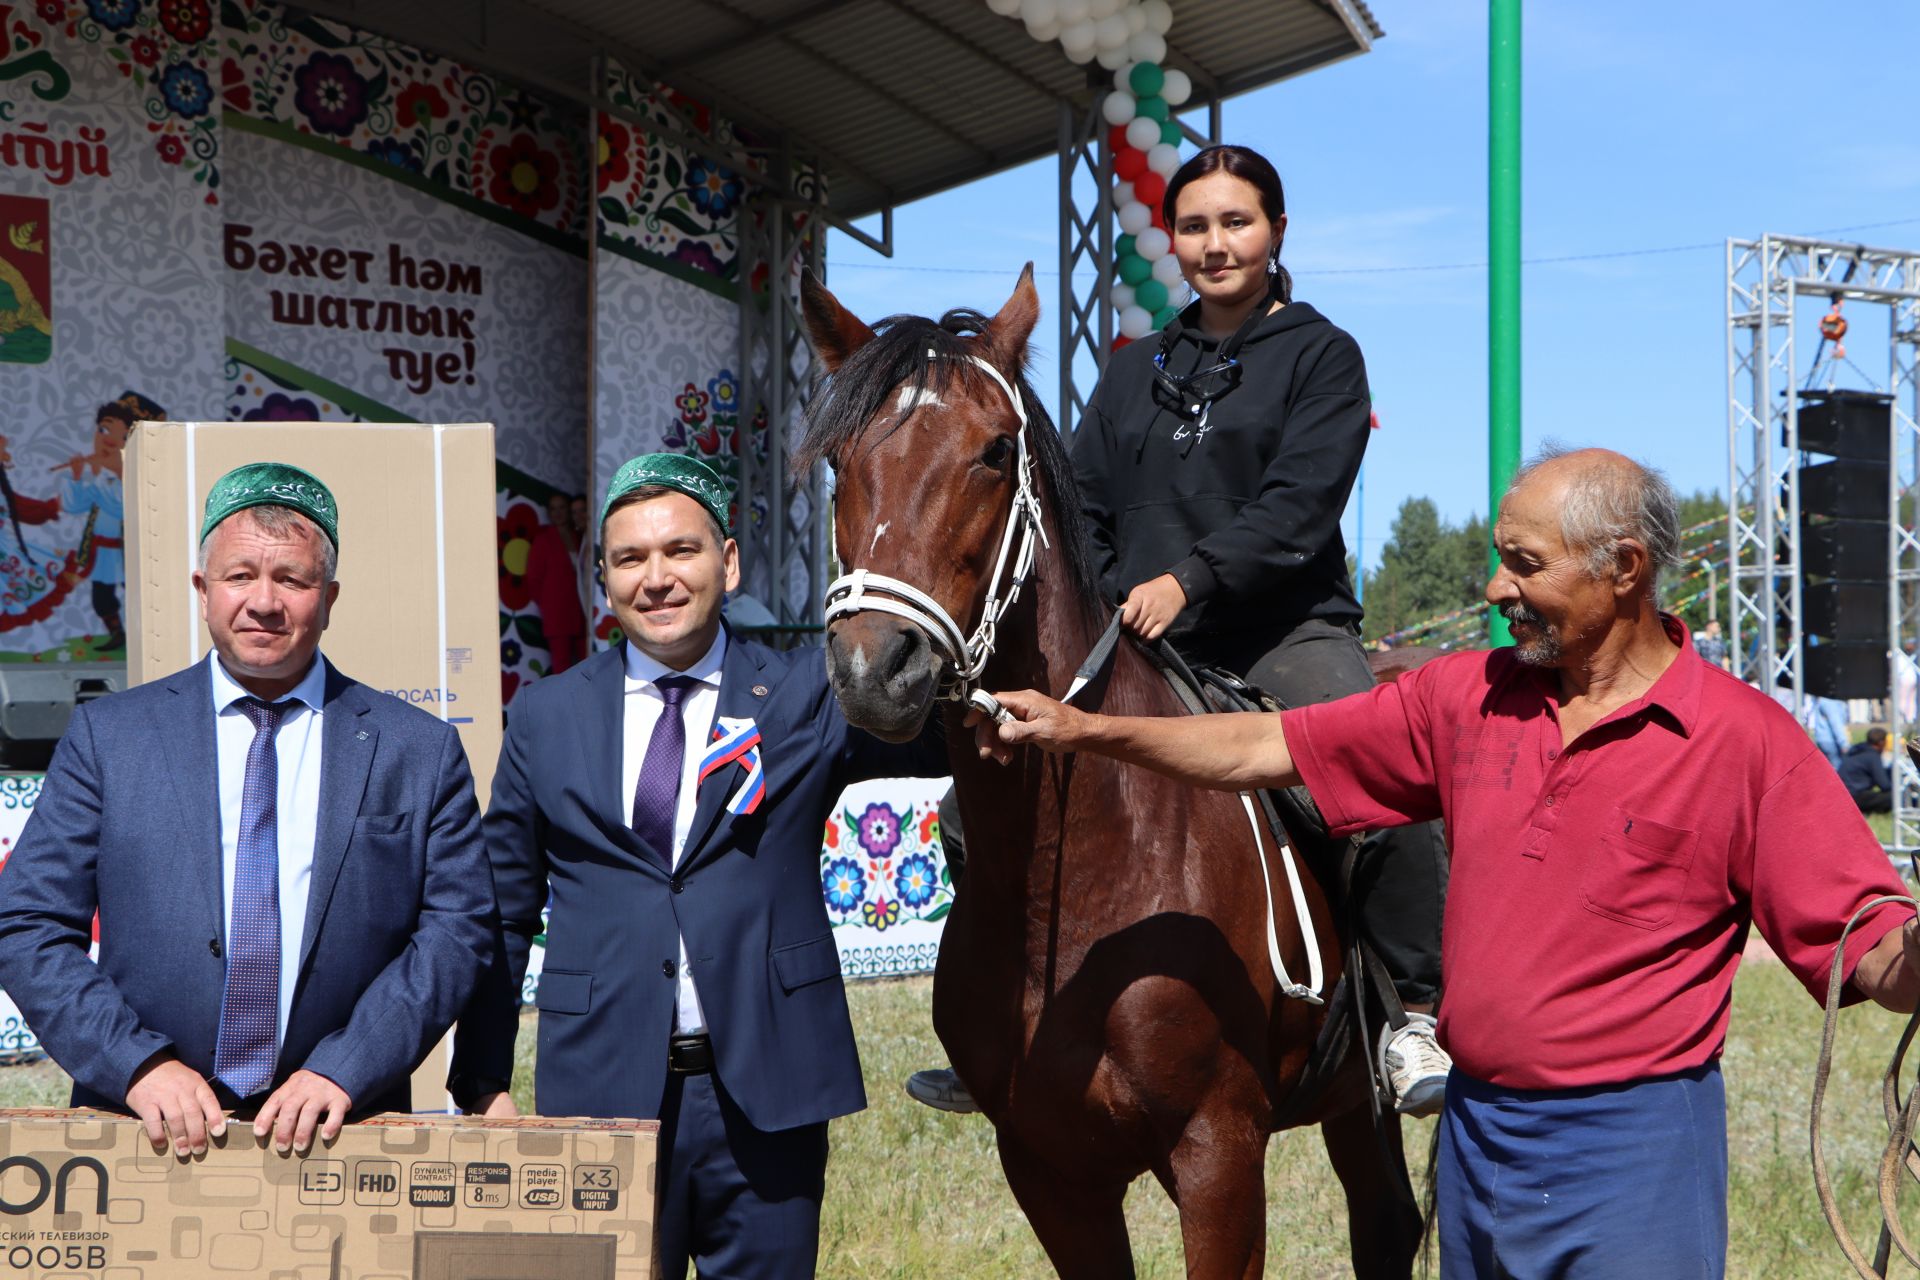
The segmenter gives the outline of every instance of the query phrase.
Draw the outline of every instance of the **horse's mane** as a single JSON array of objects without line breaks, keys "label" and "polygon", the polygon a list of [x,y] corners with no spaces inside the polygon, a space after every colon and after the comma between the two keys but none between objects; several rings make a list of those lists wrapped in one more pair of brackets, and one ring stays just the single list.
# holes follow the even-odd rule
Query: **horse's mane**
[{"label": "horse's mane", "polygon": [[[876,336],[848,357],[839,369],[817,386],[807,411],[805,429],[791,460],[796,475],[803,475],[816,463],[857,440],[905,383],[917,393],[940,394],[957,379],[969,394],[1004,399],[1000,390],[972,363],[956,358],[972,354],[967,339],[984,332],[989,319],[977,311],[955,308],[937,321],[913,315],[893,315],[872,326]],[[1053,503],[1047,534],[1062,552],[1074,597],[1095,617],[1103,613],[1087,528],[1067,449],[1045,407],[1020,369],[1011,380],[1021,394],[1028,416],[1028,443]],[[900,414],[888,430],[897,430],[911,414]],[[945,358],[928,359],[929,350]]]}]

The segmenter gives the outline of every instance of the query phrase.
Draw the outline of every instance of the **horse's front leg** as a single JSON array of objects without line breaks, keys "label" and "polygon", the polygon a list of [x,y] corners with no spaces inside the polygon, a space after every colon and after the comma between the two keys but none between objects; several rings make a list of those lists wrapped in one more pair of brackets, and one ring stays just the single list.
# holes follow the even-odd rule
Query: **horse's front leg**
[{"label": "horse's front leg", "polygon": [[1004,1130],[998,1130],[998,1149],[1007,1182],[1061,1280],[1132,1280],[1135,1274],[1123,1204],[1128,1181],[1124,1178],[1092,1181],[1046,1162]]},{"label": "horse's front leg", "polygon": [[1188,1280],[1257,1280],[1263,1274],[1266,1228],[1264,1161],[1269,1135],[1252,1121],[1257,1109],[1220,1101],[1194,1113],[1157,1175],[1179,1210]]}]

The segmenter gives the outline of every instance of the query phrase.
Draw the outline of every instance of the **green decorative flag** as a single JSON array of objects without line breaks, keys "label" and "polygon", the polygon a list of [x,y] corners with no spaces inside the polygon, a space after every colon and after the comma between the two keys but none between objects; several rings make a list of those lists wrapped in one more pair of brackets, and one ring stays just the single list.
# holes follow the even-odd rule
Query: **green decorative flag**
[{"label": "green decorative flag", "polygon": [[270,505],[285,507],[301,513],[321,529],[337,549],[339,545],[337,504],[329,489],[309,472],[288,464],[273,462],[246,464],[221,476],[209,490],[200,537],[203,542],[217,525],[237,512],[252,507]]},{"label": "green decorative flag", "polygon": [[637,490],[650,487],[663,487],[683,494],[693,499],[709,512],[725,536],[731,536],[728,515],[731,497],[723,478],[707,464],[686,454],[654,453],[636,457],[623,464],[610,481],[600,516],[602,525],[619,501]]}]

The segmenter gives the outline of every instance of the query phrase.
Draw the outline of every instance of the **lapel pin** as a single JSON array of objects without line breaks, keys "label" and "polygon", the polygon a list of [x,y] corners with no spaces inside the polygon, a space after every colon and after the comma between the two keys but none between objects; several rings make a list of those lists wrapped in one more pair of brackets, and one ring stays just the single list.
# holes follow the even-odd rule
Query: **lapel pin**
[{"label": "lapel pin", "polygon": [[768,687],[763,684],[756,684],[751,691],[755,697],[764,697],[768,695],[769,691]]},{"label": "lapel pin", "polygon": [[356,731],[356,739],[364,741],[370,737],[366,730]]}]

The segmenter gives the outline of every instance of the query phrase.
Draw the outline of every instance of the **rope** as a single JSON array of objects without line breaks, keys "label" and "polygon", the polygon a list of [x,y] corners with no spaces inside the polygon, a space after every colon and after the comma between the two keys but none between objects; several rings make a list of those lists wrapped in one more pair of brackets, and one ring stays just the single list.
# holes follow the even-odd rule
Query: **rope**
[{"label": "rope", "polygon": [[1830,1178],[1823,1142],[1823,1105],[1830,1074],[1845,972],[1844,957],[1848,937],[1863,916],[1879,906],[1894,903],[1910,905],[1920,912],[1920,901],[1901,895],[1884,895],[1869,902],[1852,914],[1835,947],[1826,1002],[1821,1044],[1813,1085],[1809,1134],[1813,1175],[1821,1209],[1842,1251],[1861,1280],[1884,1280],[1891,1243],[1909,1263],[1920,1269],[1920,1257],[1899,1222],[1897,1199],[1902,1164],[1920,1181],[1920,1155],[1914,1154],[1913,1141],[1920,1090],[1911,1090],[1903,1102],[1899,1096],[1900,1075],[1907,1051],[1920,1027],[1920,1009],[1909,1018],[1882,1082],[1882,1100],[1889,1136],[1879,1168],[1879,1202],[1884,1220],[1874,1259],[1868,1258],[1842,1221]]}]

